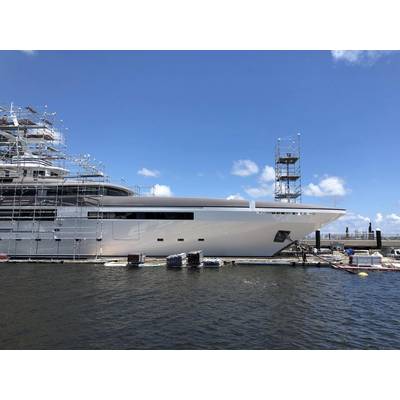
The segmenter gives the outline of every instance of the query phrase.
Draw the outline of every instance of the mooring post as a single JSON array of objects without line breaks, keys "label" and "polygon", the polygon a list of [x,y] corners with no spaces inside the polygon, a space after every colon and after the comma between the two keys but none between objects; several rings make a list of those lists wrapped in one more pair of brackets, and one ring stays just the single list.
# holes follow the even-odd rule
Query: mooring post
[{"label": "mooring post", "polygon": [[320,230],[316,230],[315,235],[315,246],[317,250],[320,250],[321,244]]},{"label": "mooring post", "polygon": [[377,249],[382,249],[382,242],[381,231],[380,229],[376,229],[376,243]]}]

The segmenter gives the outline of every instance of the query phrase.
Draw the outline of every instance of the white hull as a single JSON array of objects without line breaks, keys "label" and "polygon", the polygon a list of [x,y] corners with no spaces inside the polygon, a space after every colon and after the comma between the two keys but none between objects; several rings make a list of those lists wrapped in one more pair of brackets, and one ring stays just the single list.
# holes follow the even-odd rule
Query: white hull
[{"label": "white hull", "polygon": [[[206,256],[251,256],[255,257],[270,256],[287,246],[293,241],[302,239],[308,234],[341,216],[345,211],[330,209],[303,209],[299,204],[299,208],[283,209],[225,208],[202,209],[174,208],[113,208],[112,211],[152,212],[157,211],[194,212],[194,220],[131,220],[87,219],[87,213],[91,211],[99,212],[99,208],[81,207],[58,207],[56,221],[0,221],[0,251],[12,256],[27,257],[55,257],[63,258],[108,256],[112,257],[125,256],[130,253],[142,252],[149,256],[166,256],[172,254],[197,250],[203,250]],[[290,231],[290,237],[282,242],[273,241],[279,230]]]}]

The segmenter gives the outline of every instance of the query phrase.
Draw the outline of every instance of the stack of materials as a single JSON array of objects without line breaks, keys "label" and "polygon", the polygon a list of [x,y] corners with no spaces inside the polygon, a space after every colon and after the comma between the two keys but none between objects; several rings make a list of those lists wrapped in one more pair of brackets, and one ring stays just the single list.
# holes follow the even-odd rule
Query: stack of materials
[{"label": "stack of materials", "polygon": [[179,254],[171,255],[167,257],[167,267],[173,268],[176,267],[178,268],[186,266],[187,262],[187,258],[186,253],[181,253]]},{"label": "stack of materials", "polygon": [[145,254],[141,253],[137,253],[133,254],[128,254],[127,260],[128,264],[128,266],[138,266],[141,264],[145,263],[145,258],[146,258]]},{"label": "stack of materials", "polygon": [[216,259],[204,259],[203,262],[203,266],[206,267],[220,267],[223,263],[221,259],[214,258]]},{"label": "stack of materials", "polygon": [[187,261],[189,266],[193,267],[197,267],[201,265],[203,261],[203,253],[200,249],[200,251],[195,251],[188,253]]}]

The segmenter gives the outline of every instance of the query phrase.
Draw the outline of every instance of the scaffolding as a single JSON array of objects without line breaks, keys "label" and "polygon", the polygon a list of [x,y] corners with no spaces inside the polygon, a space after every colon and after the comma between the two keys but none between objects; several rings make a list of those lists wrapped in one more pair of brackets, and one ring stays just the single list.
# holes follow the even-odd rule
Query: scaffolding
[{"label": "scaffolding", "polygon": [[[56,118],[56,113],[48,111],[47,106],[40,109],[31,106],[17,107],[13,104],[0,107],[0,247],[10,255],[23,254],[24,257],[37,258],[47,251],[46,246],[50,246],[55,258],[61,258],[67,255],[77,259],[85,256],[83,249],[91,246],[90,256],[102,257],[103,235],[106,235],[102,209],[105,196],[113,196],[108,177],[104,174],[104,166],[93,159],[89,154],[73,156],[67,155],[63,132],[67,130],[63,125],[63,121]],[[131,188],[132,195],[156,195],[153,187],[137,187]],[[88,206],[92,212],[97,212],[97,219],[88,221],[87,214]]]},{"label": "scaffolding", "polygon": [[280,137],[277,142],[275,154],[275,200],[281,202],[292,203],[301,202],[301,197],[302,191],[301,187],[300,138],[300,134],[297,134],[296,137],[292,137],[281,139]]},{"label": "scaffolding", "polygon": [[103,171],[105,166],[93,158],[88,154],[72,156],[67,154],[64,139],[64,131],[69,130],[64,125],[62,120],[57,120],[55,112],[49,112],[46,105],[42,108],[35,108],[31,106],[17,107],[12,104],[8,106],[0,105],[0,167],[0,182],[6,183],[12,179],[21,178],[21,181],[28,180],[24,171],[31,163],[40,164],[54,172],[46,176],[32,176],[39,182],[42,178],[55,181],[69,179],[75,179],[83,182],[87,180],[106,182],[108,178]]},{"label": "scaffolding", "polygon": [[[102,170],[102,163],[97,163],[88,155],[70,156],[66,154],[63,131],[67,129],[63,127],[63,120],[56,121],[56,113],[47,111],[47,106],[40,109],[31,106],[15,107],[12,103],[8,106],[0,106],[0,219],[3,223],[0,240],[8,240],[8,254],[18,254],[17,248],[21,240],[29,239],[29,257],[37,256],[40,240],[54,240],[57,247],[56,256],[59,255],[60,241],[66,239],[74,241],[73,258],[80,258],[80,244],[82,240],[93,239],[97,241],[96,257],[102,254],[101,243],[103,232],[103,222],[100,211],[105,184],[109,180]],[[83,206],[94,207],[100,213],[95,227],[90,228],[82,222],[85,218]],[[75,226],[65,226],[63,218],[58,215],[58,207],[73,206],[75,221]],[[45,228],[42,223],[47,220],[54,220],[53,227]],[[76,184],[74,194],[70,191],[71,183]],[[90,182],[90,186],[83,184]]]}]

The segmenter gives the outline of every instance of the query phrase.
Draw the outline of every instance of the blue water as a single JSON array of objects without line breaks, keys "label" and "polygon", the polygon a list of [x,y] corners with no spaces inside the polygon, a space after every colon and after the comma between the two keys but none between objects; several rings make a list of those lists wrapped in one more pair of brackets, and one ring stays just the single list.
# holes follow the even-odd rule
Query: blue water
[{"label": "blue water", "polygon": [[375,349],[400,349],[400,273],[372,273],[366,278],[327,268],[310,268],[275,266],[238,266],[199,270],[168,270],[163,267],[147,267],[140,269],[94,265],[72,265],[0,264],[0,348],[5,349]]}]

